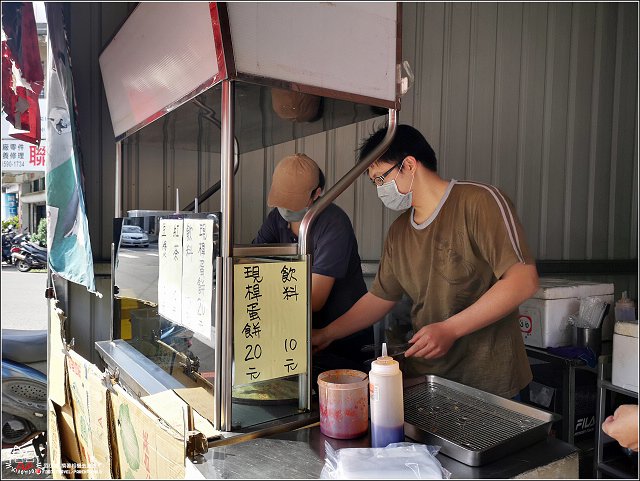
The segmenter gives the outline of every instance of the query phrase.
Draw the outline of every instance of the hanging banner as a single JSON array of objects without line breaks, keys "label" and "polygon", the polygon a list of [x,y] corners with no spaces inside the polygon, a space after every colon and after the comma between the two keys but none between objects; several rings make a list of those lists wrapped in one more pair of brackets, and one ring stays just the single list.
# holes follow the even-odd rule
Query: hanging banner
[{"label": "hanging banner", "polygon": [[48,149],[46,153],[45,172],[46,173],[48,257],[51,270],[65,279],[85,286],[87,290],[100,296],[96,291],[93,264],[93,259],[83,192],[74,90],[68,44],[68,39],[63,14],[63,4],[47,2],[45,6],[49,30],[50,58],[48,65],[48,76],[49,100],[47,129]]},{"label": "hanging banner", "polygon": [[32,2],[3,2],[2,9],[2,106],[7,120],[17,131],[8,135],[14,138],[38,145],[41,139],[41,123],[40,118],[39,95],[43,88],[44,78],[39,48],[36,22]]}]

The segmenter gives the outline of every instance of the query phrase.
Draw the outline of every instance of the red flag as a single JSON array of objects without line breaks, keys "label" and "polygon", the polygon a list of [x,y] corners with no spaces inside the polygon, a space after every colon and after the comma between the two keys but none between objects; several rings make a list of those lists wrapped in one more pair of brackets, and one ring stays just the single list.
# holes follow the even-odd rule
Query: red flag
[{"label": "red flag", "polygon": [[9,135],[15,138],[39,145],[41,138],[40,114],[38,99],[44,83],[44,75],[41,62],[35,18],[32,2],[4,2],[2,10],[2,27],[6,40],[2,40],[2,105],[7,119],[16,129],[25,131]]}]

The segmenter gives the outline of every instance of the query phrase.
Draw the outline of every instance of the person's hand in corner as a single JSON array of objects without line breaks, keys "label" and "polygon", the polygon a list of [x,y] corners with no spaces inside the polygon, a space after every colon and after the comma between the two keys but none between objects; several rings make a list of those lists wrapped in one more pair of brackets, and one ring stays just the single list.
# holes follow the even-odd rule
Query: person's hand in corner
[{"label": "person's hand in corner", "polygon": [[622,447],[631,449],[636,452],[638,451],[638,416],[639,410],[638,405],[626,404],[618,407],[612,416],[608,416],[602,424],[602,430],[608,435],[616,440]]}]

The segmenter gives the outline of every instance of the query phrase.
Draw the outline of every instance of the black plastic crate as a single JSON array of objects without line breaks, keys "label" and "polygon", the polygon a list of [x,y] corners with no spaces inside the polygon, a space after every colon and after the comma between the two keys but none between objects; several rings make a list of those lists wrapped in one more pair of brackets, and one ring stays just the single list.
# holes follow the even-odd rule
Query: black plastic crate
[{"label": "black plastic crate", "polygon": [[[562,415],[565,399],[568,395],[568,386],[563,386],[563,376],[562,371],[552,364],[543,362],[536,364],[532,364],[533,381],[531,386],[523,392],[523,401],[533,405]],[[574,434],[574,439],[578,440],[587,436],[591,437],[595,429],[597,405],[597,381],[595,373],[577,369],[575,373],[575,417],[574,426],[571,428]],[[567,420],[563,419],[552,426],[552,433],[555,431],[557,437],[562,431],[563,424]],[[539,390],[541,386],[547,389],[544,395],[536,395],[529,390]]]}]

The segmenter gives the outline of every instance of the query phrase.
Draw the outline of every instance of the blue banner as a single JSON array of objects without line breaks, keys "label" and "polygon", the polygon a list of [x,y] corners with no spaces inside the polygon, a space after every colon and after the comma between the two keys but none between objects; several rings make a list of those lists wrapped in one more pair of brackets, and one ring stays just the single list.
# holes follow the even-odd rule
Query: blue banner
[{"label": "blue banner", "polygon": [[46,2],[46,9],[51,53],[48,65],[48,108],[47,131],[48,147],[45,164],[47,205],[49,262],[51,270],[58,275],[70,281],[83,285],[91,292],[101,296],[95,289],[95,283],[92,251],[86,214],[82,180],[74,90],[68,44],[68,38],[63,13],[63,3],[54,3]]},{"label": "blue banner", "polygon": [[6,198],[4,199],[5,211],[3,218],[4,221],[7,218],[13,217],[18,215],[18,199],[16,193],[6,193],[2,195]]}]

